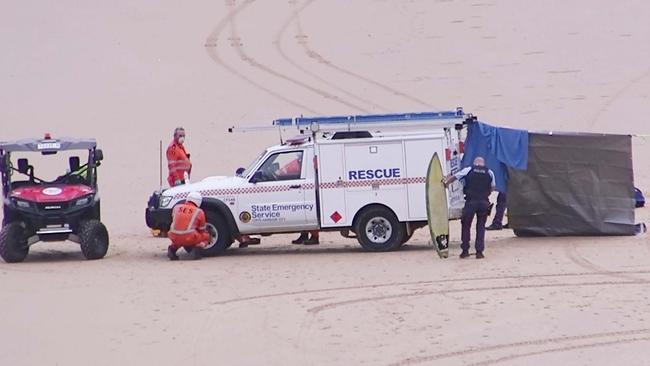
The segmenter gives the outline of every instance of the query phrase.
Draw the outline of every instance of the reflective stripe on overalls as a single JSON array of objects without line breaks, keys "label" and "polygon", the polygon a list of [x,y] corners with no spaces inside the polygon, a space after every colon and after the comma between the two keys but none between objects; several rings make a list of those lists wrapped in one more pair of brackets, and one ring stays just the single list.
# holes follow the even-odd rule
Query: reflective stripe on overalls
[{"label": "reflective stripe on overalls", "polygon": [[196,208],[193,214],[192,215],[188,225],[188,228],[184,230],[179,230],[175,228],[175,222],[172,223],[172,226],[170,232],[171,233],[179,235],[189,234],[195,232],[196,230],[197,229],[193,229],[193,227],[200,212],[200,209]]}]

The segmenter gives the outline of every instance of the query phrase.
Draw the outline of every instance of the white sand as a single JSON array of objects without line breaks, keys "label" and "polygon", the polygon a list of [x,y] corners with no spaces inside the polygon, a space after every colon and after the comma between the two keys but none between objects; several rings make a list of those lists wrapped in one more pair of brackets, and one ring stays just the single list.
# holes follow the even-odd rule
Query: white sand
[{"label": "white sand", "polygon": [[[222,257],[193,262],[169,263],[164,255],[167,240],[151,238],[143,222],[145,200],[158,183],[158,140],[167,143],[174,126],[185,125],[197,177],[231,173],[277,139],[275,134],[226,135],[225,129],[233,124],[264,123],[281,116],[446,109],[461,105],[487,122],[523,128],[638,133],[650,133],[647,121],[650,87],[650,5],[645,1],[436,1],[432,0],[282,1],[140,1],[134,2],[72,1],[46,2],[30,0],[3,5],[0,15],[0,122],[0,140],[51,134],[98,137],[107,157],[100,174],[104,219],[111,232],[111,248],[106,260],[86,262],[73,244],[37,244],[24,264],[0,266],[0,365],[279,365],[296,364],[575,365],[648,364],[650,337],[648,238],[515,239],[509,231],[488,234],[487,260],[440,260],[426,243],[427,233],[420,230],[402,252],[372,254],[361,252],[356,242],[326,233],[321,247],[295,248],[286,236],[264,238],[261,247],[232,250]],[[650,148],[647,139],[634,139],[636,185],[650,192],[650,171],[646,161]],[[637,221],[650,221],[648,209],[637,210]],[[454,222],[452,237],[456,254],[459,228]]]}]

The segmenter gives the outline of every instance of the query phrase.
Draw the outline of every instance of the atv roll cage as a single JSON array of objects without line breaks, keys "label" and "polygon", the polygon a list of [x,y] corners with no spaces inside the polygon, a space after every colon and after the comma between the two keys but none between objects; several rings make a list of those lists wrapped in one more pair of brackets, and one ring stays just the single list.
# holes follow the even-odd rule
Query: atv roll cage
[{"label": "atv roll cage", "polygon": [[[10,142],[0,142],[0,172],[3,189],[3,196],[7,197],[13,188],[23,185],[60,184],[82,183],[96,189],[97,179],[97,168],[103,159],[103,153],[101,149],[97,149],[96,139],[79,139],[69,138],[53,139],[47,135],[42,139],[27,139]],[[29,165],[28,159],[24,158],[18,159],[16,167],[11,160],[11,154],[15,152],[35,152],[44,155],[54,155],[61,151],[70,151],[73,150],[88,150],[88,161],[81,166],[79,157],[74,156],[69,158],[69,165],[70,171],[52,181],[47,181],[35,176],[33,166]],[[14,172],[29,177],[28,181],[11,181]]]}]

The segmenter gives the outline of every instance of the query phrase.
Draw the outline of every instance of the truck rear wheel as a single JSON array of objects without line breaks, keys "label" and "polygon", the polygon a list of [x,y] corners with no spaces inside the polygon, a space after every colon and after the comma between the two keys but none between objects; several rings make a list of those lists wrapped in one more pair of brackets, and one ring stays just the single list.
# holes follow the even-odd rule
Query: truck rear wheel
[{"label": "truck rear wheel", "polygon": [[27,238],[25,234],[25,230],[20,222],[15,222],[5,225],[0,233],[0,255],[6,263],[13,263],[22,262],[27,256],[29,251],[29,247],[27,242]]},{"label": "truck rear wheel", "polygon": [[203,250],[204,255],[209,256],[215,256],[224,252],[228,248],[230,247],[233,242],[232,234],[228,224],[221,214],[213,212],[214,211],[205,210],[207,225],[207,229],[210,234],[211,239],[207,246]]},{"label": "truck rear wheel", "polygon": [[107,253],[109,245],[109,236],[105,225],[98,220],[85,220],[79,224],[78,233],[80,241],[81,250],[85,258],[89,260],[94,260],[103,258]]},{"label": "truck rear wheel", "polygon": [[364,209],[356,221],[355,229],[359,243],[365,250],[372,251],[389,251],[397,249],[404,242],[405,234],[405,228],[403,224],[399,222],[397,218],[392,211],[384,207],[378,206],[375,206]]}]

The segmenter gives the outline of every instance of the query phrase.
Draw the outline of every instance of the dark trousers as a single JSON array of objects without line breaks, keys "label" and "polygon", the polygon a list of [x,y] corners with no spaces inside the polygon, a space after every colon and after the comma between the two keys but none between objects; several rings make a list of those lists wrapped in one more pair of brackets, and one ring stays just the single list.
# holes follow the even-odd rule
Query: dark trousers
[{"label": "dark trousers", "polygon": [[471,232],[471,227],[475,214],[477,217],[476,232],[475,247],[477,252],[484,252],[485,230],[485,225],[487,220],[489,205],[489,200],[466,200],[462,213],[461,222],[462,226],[461,241],[461,249],[464,251],[468,251],[470,247]]},{"label": "dark trousers", "polygon": [[499,227],[503,226],[503,220],[507,204],[507,194],[503,192],[499,192],[497,198],[495,214],[492,222],[492,226],[499,226]]}]

